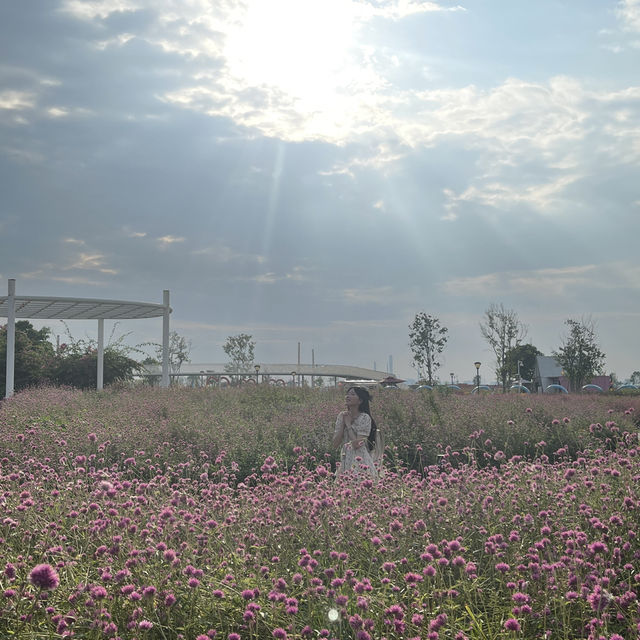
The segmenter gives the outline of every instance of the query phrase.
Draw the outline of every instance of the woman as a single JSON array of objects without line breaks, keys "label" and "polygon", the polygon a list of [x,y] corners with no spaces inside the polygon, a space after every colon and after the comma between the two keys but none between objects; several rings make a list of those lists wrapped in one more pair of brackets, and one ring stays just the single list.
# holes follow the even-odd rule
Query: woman
[{"label": "woman", "polygon": [[378,479],[378,471],[375,464],[381,453],[376,445],[380,443],[377,437],[377,426],[370,413],[369,402],[371,398],[367,389],[363,387],[350,387],[346,395],[346,410],[341,412],[337,417],[333,439],[333,447],[341,447],[341,461],[335,474],[340,475],[348,471],[356,473],[364,471],[374,478]]}]

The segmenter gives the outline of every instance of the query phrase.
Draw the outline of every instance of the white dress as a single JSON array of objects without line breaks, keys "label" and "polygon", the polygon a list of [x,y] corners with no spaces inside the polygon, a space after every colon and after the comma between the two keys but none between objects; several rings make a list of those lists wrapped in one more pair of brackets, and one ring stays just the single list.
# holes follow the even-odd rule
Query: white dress
[{"label": "white dress", "polygon": [[[348,471],[358,474],[364,472],[375,478],[379,476],[372,456],[368,448],[367,439],[371,430],[371,419],[369,415],[365,413],[359,413],[356,419],[348,427],[345,423],[343,440],[341,452],[341,461],[336,471],[336,475],[340,475]],[[363,445],[355,450],[350,442],[357,438],[364,440]],[[336,420],[335,429],[337,433],[341,427],[343,419],[343,414],[339,414]]]}]

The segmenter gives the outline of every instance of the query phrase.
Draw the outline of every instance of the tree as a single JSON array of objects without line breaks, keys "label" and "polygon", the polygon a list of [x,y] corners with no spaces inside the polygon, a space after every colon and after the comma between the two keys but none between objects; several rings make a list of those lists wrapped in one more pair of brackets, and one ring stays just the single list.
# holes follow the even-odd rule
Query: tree
[{"label": "tree", "polygon": [[520,345],[527,333],[527,327],[521,323],[515,311],[505,309],[502,304],[498,305],[492,303],[485,313],[485,322],[480,324],[482,335],[489,344],[496,358],[496,366],[495,370],[497,379],[502,383],[503,392],[507,392],[507,385],[509,378],[509,368],[507,364],[507,355],[510,350]]},{"label": "tree", "polygon": [[[71,346],[60,351],[55,358],[51,372],[52,380],[55,384],[71,386],[80,389],[95,389],[97,385],[97,350],[93,344],[86,344],[78,348]],[[103,356],[103,382],[105,386],[118,382],[127,382],[133,380],[134,375],[141,369],[141,364],[128,356],[126,351],[114,345],[104,347]]]},{"label": "tree", "polygon": [[[49,381],[50,377],[50,368],[54,355],[53,344],[49,341],[50,329],[46,327],[36,330],[28,320],[20,320],[15,322],[14,390],[18,391],[27,387]],[[6,393],[6,365],[7,343],[7,327],[3,325],[0,329],[0,384],[2,396]]]},{"label": "tree", "polygon": [[[97,385],[97,341],[92,339],[75,339],[66,326],[68,342],[61,344],[53,360],[50,373],[52,382],[59,385],[66,385],[81,389],[95,389]],[[127,382],[133,380],[135,374],[142,369],[142,365],[131,357],[131,353],[143,353],[138,347],[132,347],[124,344],[125,334],[112,341],[113,331],[109,343],[103,350],[103,382],[105,386],[118,382]]]},{"label": "tree", "polygon": [[574,319],[568,319],[564,322],[569,328],[569,332],[559,349],[553,352],[554,357],[563,369],[570,382],[571,391],[577,391],[594,376],[601,373],[604,365],[605,355],[598,347],[593,320],[589,319],[578,321]]},{"label": "tree", "polygon": [[436,317],[420,312],[415,316],[414,320],[409,326],[410,331],[409,336],[410,340],[409,345],[413,355],[413,364],[421,378],[427,380],[429,385],[433,384],[434,375],[441,364],[438,359],[446,344],[448,328],[442,326]]},{"label": "tree", "polygon": [[630,379],[630,383],[637,386],[640,385],[640,371],[635,371],[631,374]]},{"label": "tree", "polygon": [[509,373],[510,380],[517,379],[518,373],[518,362],[521,362],[519,370],[521,379],[533,381],[535,375],[536,361],[536,357],[544,354],[531,344],[525,344],[519,345],[509,350],[506,355],[505,364]]},{"label": "tree", "polygon": [[[172,373],[179,373],[183,362],[190,362],[191,341],[182,336],[176,331],[171,331],[169,335],[168,353],[169,359],[169,365]],[[157,360],[150,362],[145,360],[144,364],[148,364],[157,363],[161,365],[163,353],[163,346],[154,342],[154,346],[156,350]]]},{"label": "tree", "polygon": [[224,351],[231,361],[225,365],[225,371],[236,374],[249,371],[254,361],[254,353],[255,343],[249,334],[242,333],[235,336],[229,336],[223,346]]}]

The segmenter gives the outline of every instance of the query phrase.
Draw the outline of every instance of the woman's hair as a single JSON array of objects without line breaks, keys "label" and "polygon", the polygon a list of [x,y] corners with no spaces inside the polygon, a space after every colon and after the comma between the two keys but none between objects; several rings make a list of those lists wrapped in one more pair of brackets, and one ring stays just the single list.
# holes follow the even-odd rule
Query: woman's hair
[{"label": "woman's hair", "polygon": [[376,438],[377,426],[370,412],[370,408],[369,404],[371,397],[368,391],[365,387],[353,386],[348,389],[349,392],[352,388],[361,401],[359,408],[360,412],[366,413],[371,418],[371,429],[367,440],[368,444],[368,448],[371,452],[375,448],[376,442]]}]

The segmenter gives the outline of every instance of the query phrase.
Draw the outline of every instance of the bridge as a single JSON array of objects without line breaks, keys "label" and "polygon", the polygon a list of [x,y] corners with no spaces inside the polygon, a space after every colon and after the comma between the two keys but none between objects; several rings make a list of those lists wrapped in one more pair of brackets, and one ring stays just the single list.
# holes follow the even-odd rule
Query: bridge
[{"label": "bridge", "polygon": [[[203,364],[189,363],[184,363],[181,367],[179,372],[169,372],[171,378],[199,378],[203,383],[219,381],[223,378],[229,379],[238,375],[246,379],[280,381],[285,384],[291,382],[295,376],[297,384],[304,384],[306,378],[333,378],[333,384],[337,385],[339,379],[366,380],[372,380],[381,381],[392,373],[349,365],[321,364],[278,364],[256,363],[248,369],[230,373],[227,369],[228,363]],[[161,365],[146,365],[139,375],[146,378],[159,378],[162,373]]]}]

